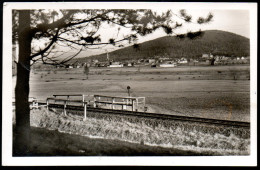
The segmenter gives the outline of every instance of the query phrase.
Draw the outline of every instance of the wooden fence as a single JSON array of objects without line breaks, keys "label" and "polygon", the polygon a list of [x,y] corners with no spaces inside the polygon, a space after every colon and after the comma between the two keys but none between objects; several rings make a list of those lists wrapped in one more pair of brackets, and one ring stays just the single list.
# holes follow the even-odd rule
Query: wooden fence
[{"label": "wooden fence", "polygon": [[[129,110],[129,106],[131,110],[132,111],[136,111],[140,110],[140,108],[146,111],[145,108],[145,97],[116,97],[100,95],[95,95],[75,94],[67,94],[63,95],[53,95],[53,97],[49,98],[48,97],[46,101],[47,105],[47,110],[49,109],[48,105],[49,107],[50,102],[54,102],[54,104],[60,104],[64,106],[63,108],[63,112],[66,117],[67,113],[66,109],[69,104],[72,105],[83,106],[84,108],[84,119],[82,120],[86,120],[87,108],[88,105],[91,105],[92,102],[94,108],[101,107],[114,110]],[[78,98],[76,99],[72,97],[74,97],[80,97],[80,99]]]},{"label": "wooden fence", "polygon": [[117,109],[117,110],[119,109],[115,107],[118,106],[119,106],[121,110],[128,110],[127,106],[128,107],[131,107],[131,111],[137,111],[140,109],[140,105],[144,107],[141,109],[144,109],[145,105],[145,97],[116,97],[100,95],[94,95],[94,107],[99,107],[100,104],[105,106],[106,107],[108,105],[111,107],[107,109],[113,109],[111,110]]},{"label": "wooden fence", "polygon": [[[38,105],[37,99],[34,97],[29,97],[30,108],[33,109],[31,108],[47,107],[47,110],[49,110],[49,103],[50,105],[53,101],[53,104],[58,104],[63,105],[63,112],[66,117],[67,113],[67,109],[66,109],[68,105],[75,105],[84,107],[84,119],[82,120],[86,120],[87,108],[87,106],[93,103],[93,107],[95,108],[100,107],[104,107],[108,109],[117,110],[129,110],[129,106],[131,111],[136,111],[144,109],[145,112],[145,97],[117,97],[100,95],[96,95],[74,94],[64,94],[60,95],[60,94],[56,95],[56,94],[52,96],[54,97],[50,97],[46,99],[46,105]],[[15,103],[15,101],[13,97],[13,106]],[[75,97],[79,97],[76,100]]]}]

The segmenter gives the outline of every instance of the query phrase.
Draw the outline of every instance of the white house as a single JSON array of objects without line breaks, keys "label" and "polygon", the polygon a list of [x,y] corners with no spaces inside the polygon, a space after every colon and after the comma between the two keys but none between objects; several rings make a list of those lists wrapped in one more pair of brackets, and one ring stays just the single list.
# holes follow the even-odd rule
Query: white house
[{"label": "white house", "polygon": [[181,60],[183,61],[179,61],[179,63],[184,64],[189,62],[186,60]]},{"label": "white house", "polygon": [[213,55],[211,54],[202,54],[202,58],[213,58]]},{"label": "white house", "polygon": [[111,64],[113,65],[109,65],[108,67],[123,67],[123,64],[115,65]]},{"label": "white house", "polygon": [[113,62],[112,64],[107,67],[123,67],[123,64],[122,64],[118,62]]},{"label": "white house", "polygon": [[148,62],[151,63],[155,63],[155,59],[149,59]]},{"label": "white house", "polygon": [[209,58],[209,54],[202,54],[202,58]]},{"label": "white house", "polygon": [[168,67],[166,68],[172,67],[176,67],[177,65],[178,64],[170,61],[159,65],[161,67]]},{"label": "white house", "polygon": [[132,67],[134,65],[131,63],[127,63],[128,68],[129,67]]},{"label": "white house", "polygon": [[183,64],[185,63],[189,63],[188,62],[186,58],[182,58],[177,62]]}]

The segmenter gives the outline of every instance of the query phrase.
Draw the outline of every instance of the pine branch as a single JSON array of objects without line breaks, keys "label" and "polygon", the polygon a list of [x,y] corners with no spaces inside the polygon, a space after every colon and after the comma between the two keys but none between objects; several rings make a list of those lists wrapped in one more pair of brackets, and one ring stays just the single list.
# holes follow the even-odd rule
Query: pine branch
[{"label": "pine branch", "polygon": [[37,56],[40,55],[44,54],[44,53],[50,49],[53,44],[57,41],[59,29],[57,29],[56,33],[47,47],[43,50],[37,53],[32,55],[31,57],[30,55],[30,59],[32,59]]}]

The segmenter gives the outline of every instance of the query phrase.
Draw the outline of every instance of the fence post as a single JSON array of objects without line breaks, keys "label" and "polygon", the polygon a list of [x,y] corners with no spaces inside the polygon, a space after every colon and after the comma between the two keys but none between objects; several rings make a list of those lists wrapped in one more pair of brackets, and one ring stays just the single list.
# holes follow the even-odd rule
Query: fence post
[{"label": "fence post", "polygon": [[82,97],[83,107],[84,105],[84,95],[83,93]]},{"label": "fence post", "polygon": [[86,103],[82,103],[84,104],[84,116],[83,121],[86,121],[87,117],[86,119],[87,109],[87,104]]},{"label": "fence post", "polygon": [[94,94],[94,108],[96,108],[96,96]]},{"label": "fence post", "polygon": [[132,102],[132,111],[134,111],[134,100],[132,99],[131,98]]},{"label": "fence post", "polygon": [[115,98],[112,98],[112,110],[116,109],[114,107]]},{"label": "fence post", "polygon": [[39,105],[38,107],[38,101],[36,99],[34,102],[35,107],[38,109]]},{"label": "fence post", "polygon": [[136,111],[138,111],[139,106],[138,105],[139,101],[137,100],[140,98],[136,98],[136,109],[137,107]]},{"label": "fence post", "polygon": [[48,114],[49,112],[49,105],[48,107],[49,103],[49,99],[47,98],[46,102],[47,106],[46,105],[47,111]]},{"label": "fence post", "polygon": [[[53,95],[55,99],[56,99],[56,95]],[[54,104],[56,104],[56,100],[54,100]]]},{"label": "fence post", "polygon": [[67,116],[66,111],[66,109],[67,101],[64,101],[64,115]]}]

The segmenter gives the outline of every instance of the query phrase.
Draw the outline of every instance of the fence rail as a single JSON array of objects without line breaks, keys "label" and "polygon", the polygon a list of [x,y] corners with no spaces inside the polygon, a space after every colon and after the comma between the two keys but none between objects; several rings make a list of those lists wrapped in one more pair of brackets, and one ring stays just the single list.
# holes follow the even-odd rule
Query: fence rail
[{"label": "fence rail", "polygon": [[[205,118],[197,117],[192,117],[186,116],[174,115],[158,113],[142,112],[137,112],[122,110],[115,110],[99,108],[87,107],[88,111],[91,112],[98,112],[106,114],[110,114],[119,115],[117,114],[124,115],[129,115],[141,117],[148,117],[157,119],[168,120],[182,121],[189,122],[196,122],[202,124],[207,124],[222,125],[226,126],[235,127],[250,128],[250,123],[248,122],[244,122],[228,120],[216,119]],[[82,111],[84,107],[80,106],[76,106],[68,105],[68,109],[78,111]],[[62,105],[56,104],[50,104],[49,106],[53,108],[62,108]]]}]

